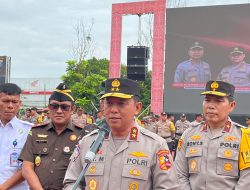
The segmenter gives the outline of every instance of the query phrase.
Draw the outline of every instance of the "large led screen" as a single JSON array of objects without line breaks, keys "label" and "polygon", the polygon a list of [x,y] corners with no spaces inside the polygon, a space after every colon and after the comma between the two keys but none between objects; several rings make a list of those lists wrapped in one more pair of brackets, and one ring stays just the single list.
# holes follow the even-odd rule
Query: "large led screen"
[{"label": "large led screen", "polygon": [[237,107],[232,114],[249,114],[250,106],[250,23],[250,4],[230,5],[202,7],[175,8],[166,10],[166,50],[164,84],[164,110],[175,113],[200,113],[202,108],[202,103],[203,97],[199,95],[204,89],[205,83],[209,80],[219,79],[233,83],[236,87],[236,95]]}]

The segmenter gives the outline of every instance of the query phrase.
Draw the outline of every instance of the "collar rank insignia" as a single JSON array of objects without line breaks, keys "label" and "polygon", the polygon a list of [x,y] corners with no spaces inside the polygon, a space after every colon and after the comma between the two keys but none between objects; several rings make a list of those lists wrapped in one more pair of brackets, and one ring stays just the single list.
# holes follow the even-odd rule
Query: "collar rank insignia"
[{"label": "collar rank insignia", "polygon": [[206,123],[204,123],[203,127],[202,125],[202,130],[200,131],[204,132],[207,132],[208,130],[208,124]]},{"label": "collar rank insignia", "polygon": [[228,132],[226,133],[230,132],[231,127],[231,123],[228,121],[224,127],[223,132]]},{"label": "collar rank insignia", "polygon": [[215,80],[212,84],[211,82],[211,86],[210,86],[213,91],[217,91],[218,87],[219,89],[219,85]]},{"label": "collar rank insignia", "polygon": [[119,91],[120,89],[119,90],[120,83],[116,78],[111,84],[112,86],[111,91]]},{"label": "collar rank insignia", "polygon": [[132,127],[130,132],[130,136],[129,140],[137,141],[138,135],[138,131],[137,127]]}]

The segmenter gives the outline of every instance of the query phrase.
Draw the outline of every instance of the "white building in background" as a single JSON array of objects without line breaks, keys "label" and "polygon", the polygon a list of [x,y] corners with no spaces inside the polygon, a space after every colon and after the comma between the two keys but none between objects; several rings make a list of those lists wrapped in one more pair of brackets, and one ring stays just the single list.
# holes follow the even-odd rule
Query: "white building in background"
[{"label": "white building in background", "polygon": [[21,87],[23,91],[21,97],[22,103],[24,108],[31,107],[43,108],[47,107],[50,95],[62,81],[60,78],[11,78],[9,82],[14,83]]}]

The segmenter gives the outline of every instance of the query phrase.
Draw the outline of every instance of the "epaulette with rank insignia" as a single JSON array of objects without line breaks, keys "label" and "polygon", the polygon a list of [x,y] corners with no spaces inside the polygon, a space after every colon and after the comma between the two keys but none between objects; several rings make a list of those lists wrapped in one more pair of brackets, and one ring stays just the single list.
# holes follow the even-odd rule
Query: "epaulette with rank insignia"
[{"label": "epaulette with rank insignia", "polygon": [[50,122],[46,122],[46,123],[37,124],[33,126],[32,127],[32,128],[43,127],[47,126]]},{"label": "epaulette with rank insignia", "polygon": [[235,122],[232,122],[232,124],[238,127],[243,128],[247,128],[247,127]]}]

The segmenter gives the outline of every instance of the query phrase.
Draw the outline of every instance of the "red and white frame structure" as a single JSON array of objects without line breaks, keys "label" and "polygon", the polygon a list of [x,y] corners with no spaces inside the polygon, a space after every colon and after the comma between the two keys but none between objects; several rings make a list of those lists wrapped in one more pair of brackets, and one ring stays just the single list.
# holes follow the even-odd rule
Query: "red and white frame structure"
[{"label": "red and white frame structure", "polygon": [[109,78],[120,77],[121,59],[121,47],[122,25],[122,16],[129,15],[134,15],[151,13],[154,14],[153,40],[152,68],[151,94],[151,111],[157,114],[161,113],[163,109],[163,103],[164,81],[164,63],[165,41],[165,28],[166,6],[166,0],[157,0],[153,1],[149,1],[137,2],[125,3],[113,4],[112,7],[111,46],[110,55]]}]

